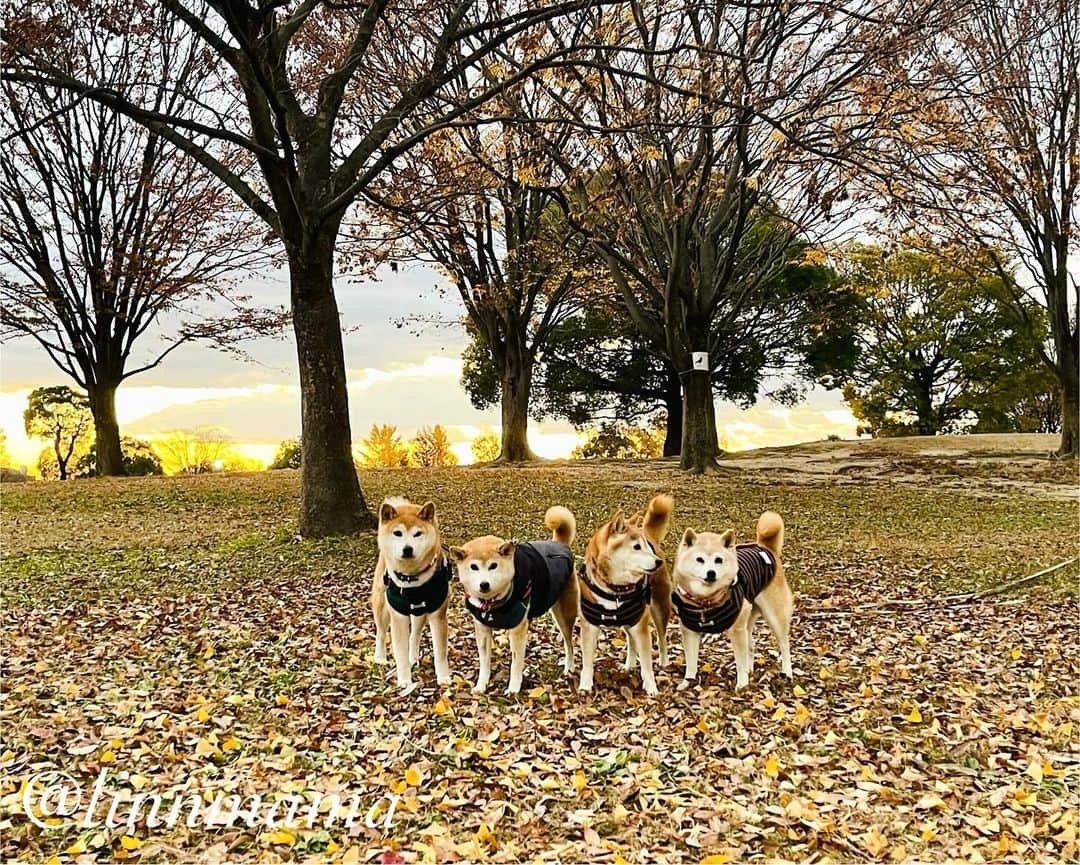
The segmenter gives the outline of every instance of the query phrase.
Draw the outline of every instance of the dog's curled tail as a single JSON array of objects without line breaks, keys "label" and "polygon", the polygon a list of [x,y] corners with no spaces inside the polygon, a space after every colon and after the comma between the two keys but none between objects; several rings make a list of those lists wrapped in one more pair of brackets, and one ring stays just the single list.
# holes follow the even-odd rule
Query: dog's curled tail
[{"label": "dog's curled tail", "polygon": [[545,524],[552,532],[552,539],[567,546],[571,546],[576,534],[576,519],[570,510],[562,506],[552,506],[546,511],[544,519]]},{"label": "dog's curled tail", "polygon": [[642,529],[654,546],[659,547],[668,531],[674,503],[672,496],[665,494],[658,494],[651,499],[647,508],[642,524]]},{"label": "dog's curled tail", "polygon": [[758,544],[768,549],[775,555],[779,556],[782,550],[784,535],[784,522],[778,513],[771,511],[766,511],[761,514],[757,523],[756,538]]}]

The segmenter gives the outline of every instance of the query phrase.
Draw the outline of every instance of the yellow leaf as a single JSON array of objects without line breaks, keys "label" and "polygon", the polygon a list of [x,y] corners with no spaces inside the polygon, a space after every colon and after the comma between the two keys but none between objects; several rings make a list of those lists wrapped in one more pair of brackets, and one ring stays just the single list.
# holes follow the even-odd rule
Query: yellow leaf
[{"label": "yellow leaf", "polygon": [[1037,793],[1021,788],[1015,791],[1014,797],[1017,803],[1023,806],[1034,806],[1037,801]]},{"label": "yellow leaf", "polygon": [[209,644],[202,654],[203,659],[208,659],[212,657],[215,653],[214,647]]},{"label": "yellow leaf", "polygon": [[72,855],[80,855],[88,850],[86,842],[83,838],[80,838],[67,848],[66,848],[65,853]]},{"label": "yellow leaf", "polygon": [[45,861],[45,865],[61,865],[62,861],[58,855],[54,855]]},{"label": "yellow leaf", "polygon": [[433,707],[435,714],[442,716],[453,716],[454,712],[452,705],[448,701],[443,698],[440,698]]},{"label": "yellow leaf", "polygon": [[921,723],[923,720],[923,718],[917,706],[913,707],[911,711],[907,717],[907,721],[914,723]]},{"label": "yellow leaf", "polygon": [[786,707],[782,704],[778,706],[772,717],[773,720],[782,720],[786,713]]},{"label": "yellow leaf", "polygon": [[233,736],[229,736],[221,743],[221,750],[227,752],[241,747],[241,742]]},{"label": "yellow leaf", "polygon": [[580,793],[587,785],[587,780],[585,775],[580,769],[574,774],[573,782],[574,788]]},{"label": "yellow leaf", "polygon": [[120,840],[121,845],[125,850],[132,851],[137,849],[141,846],[142,842],[140,839],[127,835],[123,835]]},{"label": "yellow leaf", "polygon": [[879,857],[890,845],[887,838],[877,827],[873,827],[864,837],[864,845],[873,857]]},{"label": "yellow leaf", "polygon": [[805,725],[811,719],[811,712],[800,702],[796,703],[794,717],[795,723],[801,726]]},{"label": "yellow leaf", "polygon": [[139,774],[132,774],[128,780],[133,789],[138,792],[147,784],[149,780],[146,776]]},{"label": "yellow leaf", "polygon": [[912,640],[919,645],[926,645],[928,641],[927,637],[923,635],[915,635]]},{"label": "yellow leaf", "polygon": [[200,738],[195,749],[196,756],[208,756],[214,754],[217,750],[216,746],[207,739],[205,738]]},{"label": "yellow leaf", "polygon": [[284,694],[278,694],[275,701],[279,706],[285,706],[289,704],[290,700],[288,696]]},{"label": "yellow leaf", "polygon": [[795,696],[800,697],[805,696],[807,692],[801,686],[796,684],[793,688],[792,691]]},{"label": "yellow leaf", "polygon": [[418,787],[422,780],[422,775],[419,769],[414,764],[406,770],[405,777],[406,786]]},{"label": "yellow leaf", "polygon": [[704,719],[700,719],[696,726],[696,729],[703,733],[709,733],[709,727],[707,723]]},{"label": "yellow leaf", "polygon": [[360,850],[358,846],[352,845],[346,851],[341,860],[342,865],[358,865],[360,858]]},{"label": "yellow leaf", "polygon": [[123,745],[123,741],[120,739],[115,739],[115,738],[110,741],[109,745],[111,749],[120,749]]},{"label": "yellow leaf", "polygon": [[198,721],[203,723],[209,720],[210,714],[205,707],[201,707],[198,711],[196,715]]},{"label": "yellow leaf", "polygon": [[546,692],[546,686],[541,685],[532,689],[528,692],[528,696],[533,699],[538,699],[544,696]]},{"label": "yellow leaf", "polygon": [[715,854],[712,854],[702,859],[700,865],[724,865],[732,861],[732,857],[726,853],[719,853]]},{"label": "yellow leaf", "polygon": [[1034,780],[1036,784],[1041,784],[1043,779],[1044,774],[1043,765],[1037,761],[1030,761],[1026,770],[1026,774]]},{"label": "yellow leaf", "polygon": [[770,755],[765,762],[765,771],[770,777],[775,778],[778,776],[779,770],[779,764],[774,755]]},{"label": "yellow leaf", "polygon": [[1013,648],[1010,654],[1011,659],[1016,660],[1020,659],[1022,656],[1022,651],[1018,648]]},{"label": "yellow leaf", "polygon": [[283,829],[271,833],[266,837],[269,844],[284,845],[292,845],[295,841],[295,836],[289,831]]},{"label": "yellow leaf", "polygon": [[107,750],[101,754],[100,759],[100,763],[111,763],[115,761],[115,753],[111,750]]},{"label": "yellow leaf", "polygon": [[928,843],[936,837],[936,833],[933,829],[927,828],[922,831],[920,837],[922,841]]},{"label": "yellow leaf", "polygon": [[478,843],[486,847],[491,852],[495,852],[500,848],[497,840],[492,833],[486,823],[481,825],[474,836],[474,840]]}]

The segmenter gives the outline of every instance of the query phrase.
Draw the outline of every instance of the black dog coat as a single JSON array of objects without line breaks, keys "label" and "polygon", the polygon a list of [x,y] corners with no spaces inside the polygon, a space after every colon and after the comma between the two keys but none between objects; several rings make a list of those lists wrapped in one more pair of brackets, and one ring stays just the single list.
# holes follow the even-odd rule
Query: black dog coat
[{"label": "black dog coat", "polygon": [[596,626],[630,627],[638,622],[651,602],[651,584],[650,575],[646,575],[640,582],[618,593],[601,588],[589,578],[586,567],[583,563],[578,573],[595,597],[611,602],[611,607],[581,597],[581,611],[586,621]]},{"label": "black dog coat", "polygon": [[771,551],[756,544],[737,545],[738,571],[737,580],[723,601],[714,605],[700,604],[695,598],[684,596],[677,588],[672,594],[672,600],[678,611],[681,623],[691,630],[700,633],[712,634],[725,632],[733,625],[742,609],[744,600],[752,602],[771,580],[776,573],[776,561]]},{"label": "black dog coat", "polygon": [[506,597],[494,603],[484,602],[477,606],[476,599],[470,596],[466,597],[466,608],[482,624],[495,629],[508,629],[516,627],[527,614],[531,621],[544,614],[556,603],[573,571],[573,556],[569,548],[556,541],[515,542],[514,557],[514,577],[512,589]]},{"label": "black dog coat", "polygon": [[[400,585],[390,577],[389,567],[384,573],[387,601],[394,610],[403,615],[418,616],[429,614],[439,609],[447,598],[452,569],[449,560],[444,557],[431,577],[423,583],[416,586]],[[394,574],[398,580],[407,581],[406,576]]]}]

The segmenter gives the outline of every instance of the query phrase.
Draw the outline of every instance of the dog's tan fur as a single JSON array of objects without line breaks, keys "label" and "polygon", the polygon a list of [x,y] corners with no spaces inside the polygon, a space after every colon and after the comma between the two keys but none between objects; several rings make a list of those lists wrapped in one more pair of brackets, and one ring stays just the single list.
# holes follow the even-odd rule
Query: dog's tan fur
[{"label": "dog's tan fur", "polygon": [[[585,560],[588,577],[601,588],[626,586],[638,582],[647,572],[651,581],[651,602],[648,608],[649,615],[642,614],[638,621],[626,629],[627,651],[624,669],[631,670],[637,661],[640,665],[643,688],[650,696],[658,693],[653,670],[650,618],[657,631],[660,667],[668,663],[666,630],[671,614],[670,581],[661,550],[661,544],[669,528],[673,502],[670,495],[657,495],[650,502],[643,518],[639,521],[637,515],[628,521],[618,512],[594,534],[588,544]],[[592,690],[596,649],[601,629],[580,616],[582,656],[583,663],[578,687],[584,691]],[[580,594],[591,602],[598,600],[586,583],[578,580]],[[641,539],[647,539],[655,551],[654,564],[644,561],[647,554]],[[634,550],[635,543],[643,549]]]},{"label": "dog's tan fur", "polygon": [[[487,599],[502,597],[513,588],[514,572],[514,543],[495,536],[484,536],[472,540],[459,547],[450,547],[450,553],[457,566],[459,577],[469,594]],[[572,637],[573,625],[578,609],[577,579],[571,574],[551,611],[564,640],[564,672],[574,671],[574,659]],[[518,625],[508,631],[511,653],[511,668],[506,694],[520,693],[524,673],[525,653],[530,620],[527,614]],[[493,630],[474,618],[475,637],[479,656],[479,674],[472,693],[481,694],[488,689]],[[548,509],[544,517],[545,524],[552,532],[552,540],[571,547],[576,534],[576,520],[569,510],[559,505]],[[472,564],[478,565],[478,571],[491,586],[483,593],[468,583],[473,579]]]},{"label": "dog's tan fur", "polygon": [[[438,684],[450,684],[451,677],[448,660],[446,615],[449,597],[436,612],[423,616],[405,616],[393,609],[387,601],[384,575],[388,566],[394,571],[404,573],[418,573],[431,566],[437,567],[442,558],[442,541],[434,505],[431,501],[419,506],[402,499],[388,499],[380,505],[378,536],[379,555],[373,579],[370,601],[376,625],[375,663],[387,663],[386,644],[389,635],[396,671],[397,683],[405,695],[413,690],[412,667],[418,659],[423,626],[428,625],[432,638],[434,663]],[[410,542],[417,543],[423,539],[423,552],[406,558],[396,548]],[[401,531],[400,538],[394,533]]]},{"label": "dog's tan fur", "polygon": [[[773,553],[776,564],[774,576],[752,602],[745,601],[739,616],[728,632],[735,657],[737,674],[736,689],[745,687],[748,683],[754,660],[754,644],[753,629],[758,618],[763,617],[776,638],[780,649],[782,672],[791,679],[792,673],[790,654],[790,623],[793,610],[793,595],[787,583],[781,555],[784,537],[784,524],[777,512],[765,511],[759,518],[756,530],[756,542]],[[698,532],[687,528],[676,554],[673,573],[675,584],[685,592],[698,597],[705,596],[719,604],[732,589],[739,568],[735,558],[734,529],[722,533]],[[679,690],[687,688],[697,677],[699,652],[702,635],[682,625],[681,630],[686,667]],[[699,555],[708,560],[717,570],[714,583],[706,586],[694,572],[693,561]]]}]

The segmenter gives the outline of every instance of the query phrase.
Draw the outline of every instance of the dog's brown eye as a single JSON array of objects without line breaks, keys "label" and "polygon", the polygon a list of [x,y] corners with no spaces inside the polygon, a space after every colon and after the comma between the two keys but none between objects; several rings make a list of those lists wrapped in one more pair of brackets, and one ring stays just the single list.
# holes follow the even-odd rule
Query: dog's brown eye
[{"label": "dog's brown eye", "polygon": [[722,559],[721,557],[717,557],[714,562],[718,564],[722,563]]},{"label": "dog's brown eye", "polygon": [[476,571],[480,570],[478,564],[474,563],[473,562],[470,566],[472,570]]},{"label": "dog's brown eye", "polygon": [[404,533],[400,530],[395,530],[394,533],[395,536],[402,537]]},{"label": "dog's brown eye", "polygon": [[697,562],[702,564],[706,563],[704,557],[697,557]]},{"label": "dog's brown eye", "polygon": [[421,537],[423,533],[423,532],[419,530],[415,532],[414,533],[413,537]]},{"label": "dog's brown eye", "polygon": [[488,569],[489,570],[495,570],[497,567],[497,563],[493,562],[489,564]]}]

